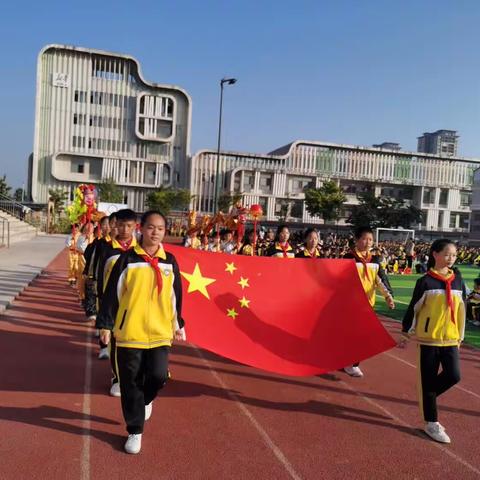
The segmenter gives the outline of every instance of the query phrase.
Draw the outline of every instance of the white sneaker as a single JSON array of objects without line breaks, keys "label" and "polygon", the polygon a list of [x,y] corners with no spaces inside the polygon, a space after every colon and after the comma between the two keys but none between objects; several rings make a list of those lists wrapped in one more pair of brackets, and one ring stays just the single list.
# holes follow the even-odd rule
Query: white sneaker
[{"label": "white sneaker", "polygon": [[124,446],[125,451],[130,454],[137,454],[140,452],[141,448],[142,434],[129,434],[126,442]]},{"label": "white sneaker", "polygon": [[88,318],[89,321],[95,321],[96,319],[96,315],[90,315]]},{"label": "white sneaker", "polygon": [[108,359],[109,357],[108,347],[104,347],[106,348],[101,348],[98,357],[98,359]]},{"label": "white sneaker", "polygon": [[116,383],[113,383],[110,389],[110,396],[117,397],[121,397],[121,395],[120,386],[118,382],[114,382]]},{"label": "white sneaker", "polygon": [[353,377],[363,377],[363,373],[359,367],[357,366],[348,366],[350,367],[345,367],[343,370],[349,375]]},{"label": "white sneaker", "polygon": [[433,439],[438,442],[443,443],[450,443],[451,441],[448,435],[447,435],[443,426],[437,422],[427,422],[424,429],[425,433]]},{"label": "white sneaker", "polygon": [[475,326],[480,326],[480,321],[479,321],[476,320],[471,323]]},{"label": "white sneaker", "polygon": [[152,414],[153,402],[153,401],[146,405],[145,406],[145,420],[149,420]]}]

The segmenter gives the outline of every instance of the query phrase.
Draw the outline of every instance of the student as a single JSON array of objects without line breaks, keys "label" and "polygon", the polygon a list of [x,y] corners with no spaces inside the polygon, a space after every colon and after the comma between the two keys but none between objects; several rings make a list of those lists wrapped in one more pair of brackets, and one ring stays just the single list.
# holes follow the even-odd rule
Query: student
[{"label": "student", "polygon": [[[103,300],[103,294],[111,272],[117,260],[122,253],[130,249],[134,248],[137,244],[135,233],[137,217],[134,211],[129,209],[121,209],[116,214],[116,235],[103,251],[103,257],[99,261],[97,272],[97,292],[99,296],[100,305]],[[118,397],[121,395],[120,387],[118,381],[118,375],[116,357],[116,340],[113,334],[110,342],[105,349],[102,338],[98,339],[101,346],[98,359],[105,359],[110,358],[110,361],[112,374],[110,391],[109,392],[111,396]]]},{"label": "student", "polygon": [[99,226],[100,230],[100,235],[91,242],[87,247],[84,254],[85,262],[85,267],[83,273],[85,280],[85,313],[89,320],[95,320],[97,311],[96,304],[95,268],[96,262],[95,260],[98,253],[98,249],[102,242],[108,235],[110,230],[109,221],[109,217],[105,216],[100,220]]},{"label": "student", "polygon": [[[379,257],[372,255],[371,250],[373,246],[373,231],[368,227],[359,227],[355,233],[355,245],[353,249],[342,258],[348,259],[354,259],[356,262],[358,273],[365,293],[372,308],[375,306],[376,294],[377,289],[383,295],[387,304],[390,309],[395,309],[392,290],[385,272],[381,266]],[[363,377],[363,373],[359,367],[359,363],[343,368],[348,375],[355,377]]]},{"label": "student", "polygon": [[289,243],[290,233],[288,227],[285,225],[281,225],[277,227],[277,232],[275,242],[270,246],[266,252],[266,256],[270,256],[280,258],[295,258],[295,252],[293,248]]},{"label": "student", "polygon": [[299,251],[295,256],[297,258],[308,258],[319,259],[321,256],[319,249],[319,236],[317,230],[312,228],[308,228],[305,233],[305,243],[304,248]]},{"label": "student", "polygon": [[470,319],[475,326],[480,326],[480,278],[476,278],[474,281],[474,285],[473,289],[469,294],[467,298],[467,318]]},{"label": "student", "polygon": [[[442,425],[438,422],[437,397],[445,392],[460,381],[459,346],[464,337],[465,319],[465,287],[460,272],[453,268],[457,254],[456,246],[449,239],[439,239],[432,243],[429,256],[428,272],[417,281],[412,298],[403,320],[402,330],[403,336],[398,345],[403,348],[409,336],[414,335],[419,345],[419,395],[420,407],[425,423],[424,432],[433,439],[442,443],[450,443],[450,439]],[[440,364],[443,370],[439,374]]]},{"label": "student", "polygon": [[78,262],[79,258],[76,246],[77,241],[80,235],[77,224],[73,224],[71,234],[67,237],[66,242],[66,246],[69,250],[68,255],[68,267],[69,271],[68,276],[68,281],[70,286],[74,286],[76,282],[78,274]]},{"label": "student", "polygon": [[125,452],[133,454],[140,453],[144,421],[149,419],[152,412],[152,403],[158,392],[164,385],[168,377],[168,355],[173,339],[185,340],[184,322],[181,317],[182,289],[180,272],[175,257],[163,249],[162,243],[165,233],[166,219],[159,211],[149,211],[142,216],[141,223],[142,240],[140,244],[122,254],[117,261],[110,276],[97,320],[102,340],[108,344],[113,330],[117,343],[117,358],[120,382],[122,409],[128,432],[128,438],[125,444]]},{"label": "student", "polygon": [[243,243],[238,252],[239,255],[253,256],[255,254],[254,247],[255,232],[252,230],[247,230],[245,234],[245,238]]}]

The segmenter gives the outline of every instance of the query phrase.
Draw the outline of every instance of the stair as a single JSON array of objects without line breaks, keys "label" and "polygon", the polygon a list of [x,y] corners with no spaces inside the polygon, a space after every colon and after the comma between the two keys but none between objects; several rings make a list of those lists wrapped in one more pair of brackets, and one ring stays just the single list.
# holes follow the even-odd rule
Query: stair
[{"label": "stair", "polygon": [[9,224],[10,236],[10,245],[20,242],[30,240],[37,236],[37,229],[31,225],[11,215],[0,209],[0,217],[6,218]]}]

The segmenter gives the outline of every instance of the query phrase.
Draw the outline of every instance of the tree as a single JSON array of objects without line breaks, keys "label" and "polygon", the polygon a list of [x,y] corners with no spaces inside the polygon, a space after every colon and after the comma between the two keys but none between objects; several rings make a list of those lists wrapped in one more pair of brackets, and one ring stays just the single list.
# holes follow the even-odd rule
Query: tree
[{"label": "tree", "polygon": [[0,196],[4,196],[9,197],[10,195],[11,188],[8,184],[6,179],[6,175],[4,173],[3,177],[0,178]]},{"label": "tree", "polygon": [[49,189],[50,200],[53,204],[52,219],[54,225],[65,207],[65,202],[68,196],[67,192],[59,188],[54,189]]},{"label": "tree", "polygon": [[218,210],[226,213],[229,212],[230,208],[242,199],[242,195],[238,193],[234,193],[233,195],[226,192],[225,192],[220,195],[220,196],[218,200]]},{"label": "tree", "polygon": [[413,205],[407,205],[403,199],[397,199],[390,197],[376,197],[373,192],[369,191],[358,196],[360,203],[352,208],[352,213],[347,221],[356,228],[363,226],[369,226],[372,228],[382,227],[389,228],[395,228],[399,227],[406,228],[410,228],[412,224],[417,224],[421,222],[422,218],[422,211]]},{"label": "tree", "polygon": [[99,200],[103,202],[114,203],[123,203],[123,195],[122,191],[115,182],[113,178],[109,178],[98,184]]},{"label": "tree", "polygon": [[149,209],[161,211],[164,215],[168,215],[171,210],[182,210],[188,207],[192,197],[189,190],[185,189],[175,189],[171,187],[166,188],[160,187],[159,190],[151,192],[147,195],[146,204]]},{"label": "tree", "polygon": [[17,188],[14,193],[14,197],[15,201],[20,202],[22,202],[24,198],[24,192],[23,188]]},{"label": "tree", "polygon": [[320,188],[309,188],[305,190],[305,202],[307,211],[310,215],[323,218],[324,223],[333,222],[339,219],[342,206],[343,206],[347,199],[340,186],[333,180],[329,180],[324,182]]}]

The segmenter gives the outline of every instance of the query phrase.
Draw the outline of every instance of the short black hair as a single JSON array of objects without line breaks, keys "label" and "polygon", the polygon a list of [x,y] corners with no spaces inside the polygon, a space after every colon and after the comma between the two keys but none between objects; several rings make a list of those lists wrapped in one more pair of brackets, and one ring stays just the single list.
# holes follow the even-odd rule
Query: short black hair
[{"label": "short black hair", "polygon": [[99,224],[101,225],[109,221],[110,220],[109,216],[105,216],[101,218]]},{"label": "short black hair", "polygon": [[356,240],[359,240],[364,234],[369,233],[373,235],[374,233],[372,229],[368,226],[360,226],[362,227],[358,227],[355,231],[354,236]]},{"label": "short black hair", "polygon": [[109,218],[108,216],[109,221],[117,220],[117,212],[112,212],[109,216]]},{"label": "short black hair", "polygon": [[130,221],[137,221],[137,216],[135,212],[133,210],[129,209],[122,209],[117,212],[117,221],[125,221],[123,222]]},{"label": "short black hair", "polygon": [[307,228],[304,234],[304,239],[306,240],[310,234],[315,232],[318,236],[318,232],[316,228]]}]

